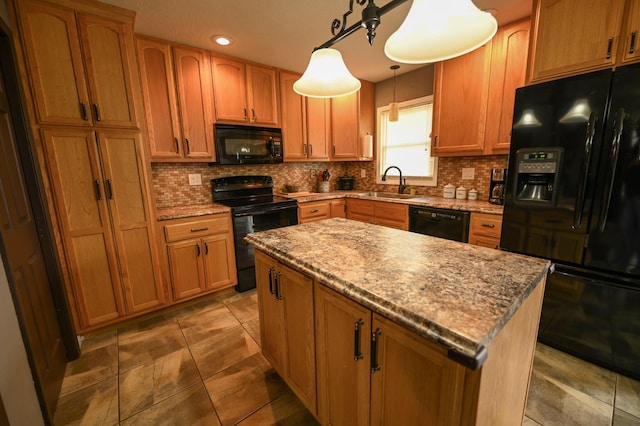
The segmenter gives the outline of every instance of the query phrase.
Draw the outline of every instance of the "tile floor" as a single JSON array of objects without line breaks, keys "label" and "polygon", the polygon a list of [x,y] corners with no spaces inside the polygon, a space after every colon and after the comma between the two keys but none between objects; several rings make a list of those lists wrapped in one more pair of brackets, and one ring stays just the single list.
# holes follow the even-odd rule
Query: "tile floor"
[{"label": "tile floor", "polygon": [[[81,342],[82,356],[68,365],[54,422],[56,426],[73,424],[96,425],[271,425],[317,425],[315,421],[260,354],[260,339],[256,292],[241,293],[231,292],[170,312],[143,320],[134,324],[86,338]],[[576,425],[640,425],[640,383],[587,363],[540,344],[537,349],[525,422],[525,426]]]}]

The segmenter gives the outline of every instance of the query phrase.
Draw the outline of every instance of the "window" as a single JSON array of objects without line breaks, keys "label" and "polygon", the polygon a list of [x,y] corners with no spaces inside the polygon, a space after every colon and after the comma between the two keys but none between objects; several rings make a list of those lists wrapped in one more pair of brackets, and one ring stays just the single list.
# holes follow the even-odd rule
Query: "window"
[{"label": "window", "polygon": [[[407,184],[429,186],[437,186],[437,159],[430,156],[431,145],[430,137],[432,125],[433,96],[429,96],[399,103],[399,119],[395,122],[389,122],[389,110],[388,105],[377,109],[378,136],[377,147],[378,156],[377,173],[377,183],[382,184],[381,178],[388,166],[398,166],[402,171],[403,178],[406,178]],[[400,175],[397,170],[393,169],[388,172],[387,177]]]}]

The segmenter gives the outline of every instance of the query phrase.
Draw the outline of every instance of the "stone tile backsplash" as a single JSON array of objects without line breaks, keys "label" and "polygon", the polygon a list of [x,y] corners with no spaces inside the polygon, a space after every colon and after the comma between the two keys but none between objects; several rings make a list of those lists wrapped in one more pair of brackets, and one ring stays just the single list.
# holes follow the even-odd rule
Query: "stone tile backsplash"
[{"label": "stone tile backsplash", "polygon": [[[317,175],[327,168],[331,174],[330,189],[335,190],[338,176],[350,175],[355,177],[355,189],[365,191],[397,191],[397,185],[375,185],[375,162],[301,162],[270,165],[236,165],[232,166],[210,165],[206,163],[152,163],[153,188],[157,208],[164,208],[211,203],[212,199],[210,179],[233,175],[271,175],[274,180],[274,191],[283,193],[285,184],[298,185],[300,191],[317,192]],[[417,193],[422,195],[441,196],[444,185],[450,183],[456,186],[464,186],[468,189],[478,189],[478,200],[488,200],[490,173],[491,168],[503,168],[507,166],[507,155],[497,155],[495,156],[439,158],[438,163],[438,187],[416,187]],[[475,167],[475,180],[461,180],[461,170],[466,167]],[[202,185],[189,186],[188,174],[201,174]],[[362,168],[366,173],[367,178],[360,178]]]}]

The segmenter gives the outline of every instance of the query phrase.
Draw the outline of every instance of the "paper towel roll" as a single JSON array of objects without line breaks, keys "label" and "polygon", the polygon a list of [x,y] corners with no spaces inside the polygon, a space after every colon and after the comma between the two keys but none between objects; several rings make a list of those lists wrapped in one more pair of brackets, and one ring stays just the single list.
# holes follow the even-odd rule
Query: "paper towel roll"
[{"label": "paper towel roll", "polygon": [[362,157],[365,158],[372,158],[373,156],[373,136],[369,133],[363,137],[362,145]]}]

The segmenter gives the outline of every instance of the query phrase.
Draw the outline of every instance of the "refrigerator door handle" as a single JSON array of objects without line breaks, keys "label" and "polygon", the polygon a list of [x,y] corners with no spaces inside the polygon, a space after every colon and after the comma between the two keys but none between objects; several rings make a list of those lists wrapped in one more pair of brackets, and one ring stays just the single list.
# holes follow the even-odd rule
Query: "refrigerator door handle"
[{"label": "refrigerator door handle", "polygon": [[580,228],[582,221],[582,211],[584,207],[584,201],[586,188],[588,177],[588,169],[590,162],[593,139],[595,131],[595,124],[597,120],[596,115],[593,111],[589,117],[586,133],[584,147],[584,161],[581,169],[578,192],[574,209],[574,222],[571,228],[576,229]]},{"label": "refrigerator door handle", "polygon": [[624,108],[621,108],[617,111],[614,123],[614,132],[609,155],[609,169],[607,172],[607,178],[605,182],[603,202],[601,206],[599,231],[603,232],[606,225],[608,212],[612,195],[614,175],[617,164],[619,153],[619,147],[624,125],[625,112]]}]

